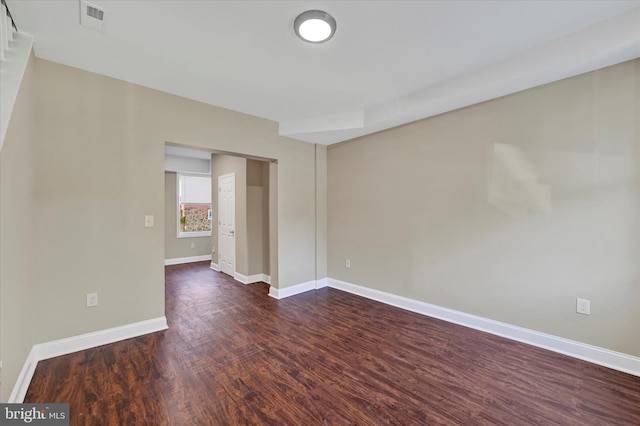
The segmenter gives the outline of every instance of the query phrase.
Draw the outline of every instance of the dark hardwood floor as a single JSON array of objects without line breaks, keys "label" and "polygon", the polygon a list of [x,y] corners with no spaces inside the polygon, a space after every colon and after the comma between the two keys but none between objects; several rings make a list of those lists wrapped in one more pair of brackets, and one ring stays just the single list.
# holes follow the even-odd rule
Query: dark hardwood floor
[{"label": "dark hardwood floor", "polygon": [[209,269],[206,262],[165,267],[168,330],[40,362],[33,378],[25,402],[70,402],[71,425],[229,425],[248,424],[313,425],[317,424],[404,425],[640,425],[640,378],[523,344],[415,314],[332,289],[314,291],[278,301],[267,296],[268,286],[262,283],[246,286]]}]

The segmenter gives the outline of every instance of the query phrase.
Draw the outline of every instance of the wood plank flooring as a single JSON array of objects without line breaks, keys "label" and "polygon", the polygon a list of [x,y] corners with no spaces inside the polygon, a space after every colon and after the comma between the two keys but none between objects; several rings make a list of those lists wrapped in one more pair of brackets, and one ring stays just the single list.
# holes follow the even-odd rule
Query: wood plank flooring
[{"label": "wood plank flooring", "polygon": [[209,270],[207,262],[166,267],[166,295],[169,330],[39,362],[25,402],[70,402],[71,425],[348,425],[640,425],[640,378],[512,341],[394,308],[333,289],[321,289],[278,301],[267,296],[268,286],[262,283],[245,286],[220,273]]}]

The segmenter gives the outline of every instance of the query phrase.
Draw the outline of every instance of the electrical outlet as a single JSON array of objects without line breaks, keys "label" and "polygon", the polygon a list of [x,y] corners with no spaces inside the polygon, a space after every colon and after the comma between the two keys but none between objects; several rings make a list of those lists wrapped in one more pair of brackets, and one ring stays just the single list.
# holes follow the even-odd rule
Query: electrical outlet
[{"label": "electrical outlet", "polygon": [[94,307],[98,305],[98,294],[96,293],[90,293],[86,295],[86,307]]},{"label": "electrical outlet", "polygon": [[590,300],[578,298],[577,301],[576,308],[576,312],[582,314],[586,315],[590,315]]},{"label": "electrical outlet", "polygon": [[351,268],[351,263],[350,259],[345,259],[345,267],[347,268]]},{"label": "electrical outlet", "polygon": [[195,249],[195,243],[191,243],[190,247],[192,248],[190,249]]}]

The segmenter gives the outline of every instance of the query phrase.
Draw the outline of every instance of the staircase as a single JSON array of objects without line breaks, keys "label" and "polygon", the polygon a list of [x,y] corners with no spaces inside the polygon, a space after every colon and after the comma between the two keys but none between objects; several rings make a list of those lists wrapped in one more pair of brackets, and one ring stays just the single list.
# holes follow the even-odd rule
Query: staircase
[{"label": "staircase", "polygon": [[33,37],[24,33],[18,32],[17,26],[4,0],[0,0],[0,5],[0,149],[1,151],[5,138],[7,129],[20,86],[31,52],[33,41]]}]

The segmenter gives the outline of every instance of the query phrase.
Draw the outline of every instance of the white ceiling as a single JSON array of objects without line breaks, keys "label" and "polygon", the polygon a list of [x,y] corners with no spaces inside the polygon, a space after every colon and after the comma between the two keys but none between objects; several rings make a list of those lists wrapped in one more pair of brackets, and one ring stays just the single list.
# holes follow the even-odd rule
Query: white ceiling
[{"label": "white ceiling", "polygon": [[[308,142],[330,144],[634,58],[640,57],[640,0],[534,1],[275,1],[123,1],[89,0],[93,4],[106,10],[106,32],[99,32],[79,25],[80,8],[78,0],[54,1],[6,0],[20,30],[34,35],[34,52],[38,57],[189,98],[280,122],[280,134]],[[307,9],[323,9],[337,20],[337,32],[329,42],[321,45],[306,44],[295,37],[292,26],[296,16]]]}]

